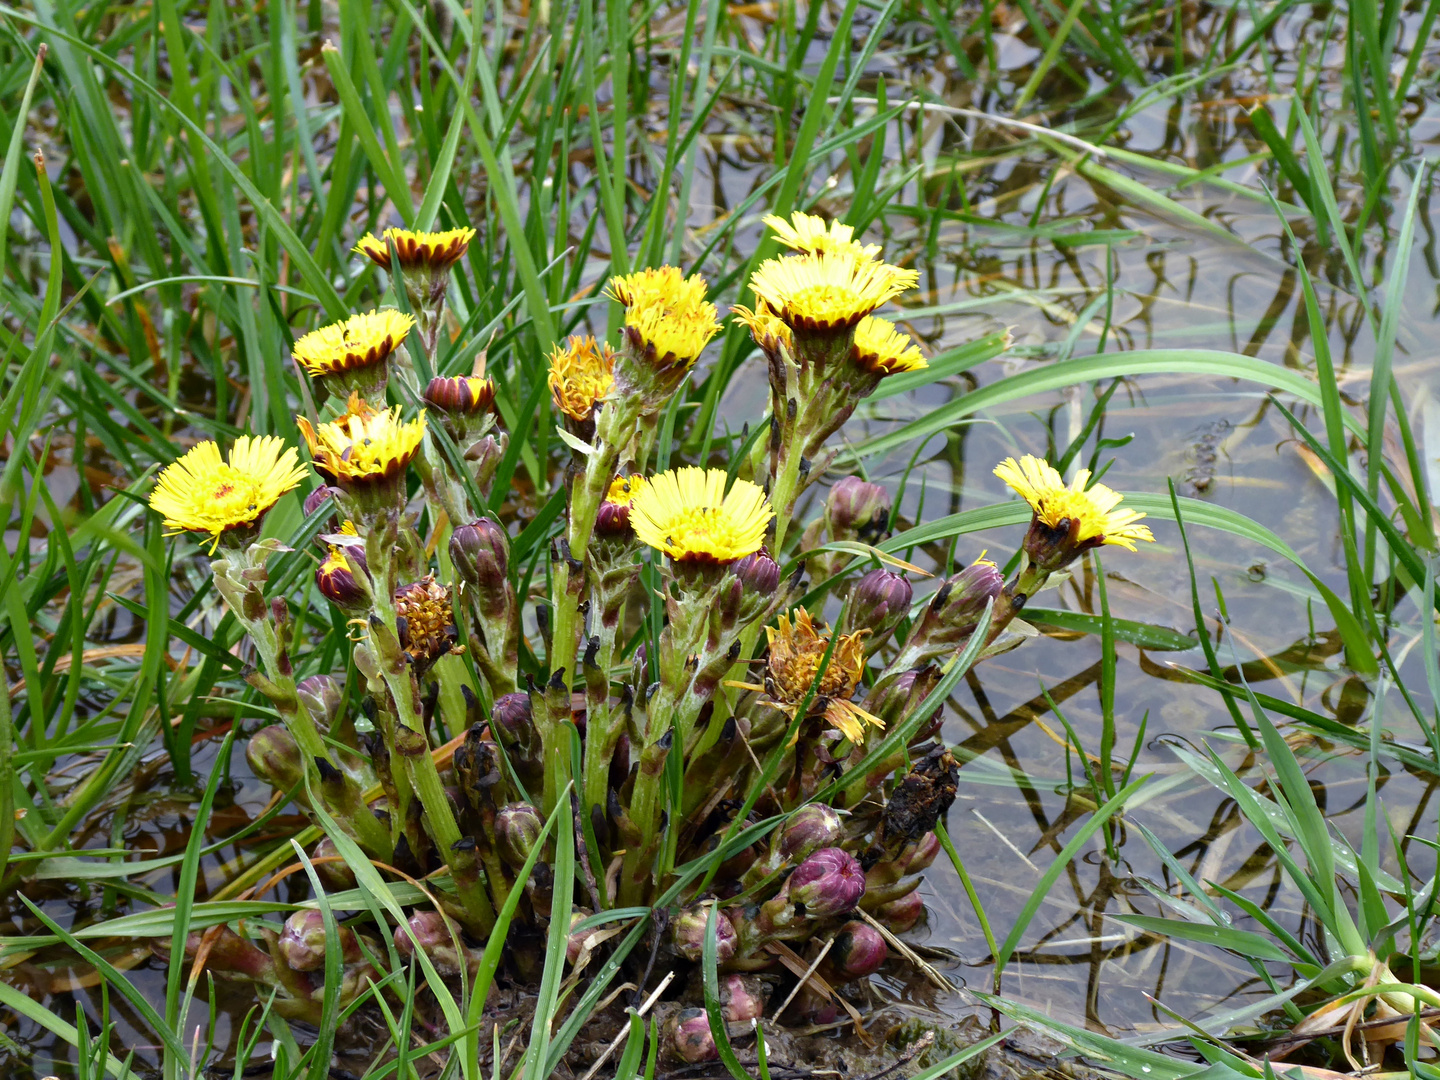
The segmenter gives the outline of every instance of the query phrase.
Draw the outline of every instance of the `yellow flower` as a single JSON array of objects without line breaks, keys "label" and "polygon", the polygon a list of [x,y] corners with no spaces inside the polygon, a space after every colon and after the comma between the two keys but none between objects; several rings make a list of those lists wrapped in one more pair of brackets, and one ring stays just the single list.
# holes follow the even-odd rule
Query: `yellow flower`
[{"label": "yellow flower", "polygon": [[402,342],[414,324],[414,317],[391,309],[385,309],[357,315],[306,334],[295,342],[293,356],[311,376],[330,375],[372,367],[383,363]]},{"label": "yellow flower", "polygon": [[626,307],[625,330],[635,352],[657,367],[689,367],[720,328],[716,306],[704,299],[708,287],[703,277],[694,274],[686,279],[676,267],[666,266],[611,278],[605,294]]},{"label": "yellow flower", "polygon": [[614,381],[615,352],[607,345],[597,345],[594,336],[571,336],[564,346],[555,346],[550,354],[548,382],[556,408],[577,421],[592,420],[596,406],[610,393]]},{"label": "yellow flower", "polygon": [[450,413],[469,415],[492,411],[494,407],[496,389],[493,379],[487,377],[473,376],[435,377],[428,384],[423,396],[428,405]]},{"label": "yellow flower", "polygon": [[353,250],[366,256],[383,269],[391,269],[389,241],[393,240],[401,270],[423,269],[438,271],[447,269],[464,255],[476,230],[467,227],[437,232],[418,232],[406,229],[387,228],[379,238],[368,232],[359,242]]},{"label": "yellow flower", "polygon": [[727,493],[725,487],[727,475],[725,470],[684,467],[652,476],[630,502],[630,521],[639,539],[678,562],[727,563],[758,551],[763,543],[766,529],[774,514],[762,489],[749,481],[736,480]]},{"label": "yellow flower", "polygon": [[344,485],[373,483],[399,477],[418,452],[424,436],[426,424],[423,410],[414,420],[406,422],[400,420],[401,406],[382,411],[371,409],[355,394],[349,400],[347,413],[331,422],[322,423],[316,431],[305,417],[297,417],[297,423],[309,447],[315,468],[334,482]]},{"label": "yellow flower", "polygon": [[766,215],[763,220],[782,244],[799,252],[813,254],[829,252],[864,261],[874,260],[882,249],[877,245],[861,245],[853,239],[855,229],[838,221],[827,223],[821,217],[796,211],[789,222],[774,214]]},{"label": "yellow flower", "polygon": [[[777,627],[766,627],[769,651],[766,692],[778,707],[792,715],[816,681],[823,659],[831,641],[831,635],[816,628],[808,611],[802,607],[795,610],[793,623],[783,615],[779,616]],[[863,641],[869,630],[841,636],[836,642],[829,664],[815,689],[815,703],[824,702],[824,715],[829,722],[854,744],[863,743],[866,725],[883,728],[883,722],[849,701],[861,681],[865,663]]]},{"label": "yellow flower", "polygon": [[893,323],[876,316],[868,316],[857,323],[852,355],[859,366],[872,373],[882,376],[925,369],[929,365],[909,336],[897,331]]},{"label": "yellow flower", "polygon": [[750,286],[758,298],[763,301],[793,329],[832,331],[853,327],[877,308],[918,283],[918,272],[875,261],[861,262],[846,256],[825,253],[790,256],[766,260],[751,277]]},{"label": "yellow flower", "polygon": [[1090,471],[1081,469],[1068,489],[1060,474],[1044,460],[1031,455],[1025,455],[1018,461],[1008,457],[993,472],[1031,505],[1035,520],[1050,530],[1068,532],[1071,546],[1079,545],[1077,551],[1104,544],[1114,544],[1135,551],[1135,541],[1154,541],[1149,527],[1138,523],[1146,514],[1126,509],[1117,509],[1124,496],[1100,483],[1086,489]]},{"label": "yellow flower", "polygon": [[758,301],[754,310],[738,305],[731,308],[731,314],[750,330],[753,340],[766,354],[778,354],[781,346],[793,356],[794,350],[793,336],[789,327],[762,301]]},{"label": "yellow flower", "polygon": [[252,525],[287,492],[296,487],[305,475],[295,447],[287,447],[279,436],[239,436],[231,448],[228,461],[222,459],[217,442],[202,441],[161,472],[149,501],[151,508],[161,514],[171,534],[183,531],[205,532],[212,536],[211,552],[226,531]]},{"label": "yellow flower", "polygon": [[612,482],[607,492],[604,502],[619,506],[629,506],[644,488],[646,484],[645,478],[639,475],[617,476]]}]

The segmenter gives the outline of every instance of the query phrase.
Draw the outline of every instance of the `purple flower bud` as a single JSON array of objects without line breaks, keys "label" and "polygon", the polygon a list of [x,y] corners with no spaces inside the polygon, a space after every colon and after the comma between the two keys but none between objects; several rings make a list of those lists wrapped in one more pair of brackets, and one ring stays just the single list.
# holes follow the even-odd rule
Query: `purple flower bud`
[{"label": "purple flower bud", "polygon": [[330,675],[316,675],[308,677],[300,682],[296,689],[297,696],[305,705],[312,718],[323,727],[327,728],[333,723],[341,705],[342,693],[340,685]]},{"label": "purple flower bud", "polygon": [[[318,533],[333,533],[337,525],[337,520],[334,514],[335,504],[333,499],[334,493],[333,489],[328,486],[322,485],[311,492],[306,498],[303,505],[303,514],[307,519],[323,506],[328,506],[331,512],[329,518],[323,521]],[[317,543],[324,547],[326,542],[316,539]]]},{"label": "purple flower bud", "polygon": [[[672,934],[675,946],[680,955],[689,960],[698,962],[702,959],[705,940],[709,909],[705,906],[697,905],[681,912],[671,923]],[[716,957],[718,963],[724,963],[734,956],[738,943],[738,938],[733,925],[727,916],[722,912],[716,915]]]},{"label": "purple flower bud", "polygon": [[887,529],[891,505],[890,495],[883,487],[865,481],[858,477],[849,476],[841,479],[832,488],[826,501],[825,516],[828,535],[831,541],[854,540],[873,542],[882,538]]},{"label": "purple flower bud", "polygon": [[502,859],[514,869],[520,868],[529,856],[539,838],[543,825],[541,815],[529,803],[513,803],[503,807],[497,812],[494,823],[497,847]]},{"label": "purple flower bud", "polygon": [[923,900],[918,890],[914,890],[899,898],[877,907],[873,914],[895,934],[900,934],[908,931],[916,925],[924,915],[925,907]]},{"label": "purple flower bud", "polygon": [[630,506],[626,504],[604,501],[599,508],[594,529],[597,535],[612,538],[624,538],[632,535],[630,523]]},{"label": "purple flower bud", "polygon": [[906,577],[885,568],[876,568],[861,577],[852,591],[849,623],[852,630],[870,629],[875,636],[881,636],[894,627],[909,612],[913,591]]},{"label": "purple flower bud", "polygon": [[[331,546],[328,557],[316,569],[315,582],[320,593],[343,610],[350,611],[358,610],[368,603],[367,593],[357,580],[342,548]],[[353,547],[347,550],[351,558],[356,560],[363,568],[364,560],[359,547]]]},{"label": "purple flower bud", "polygon": [[777,852],[785,862],[803,859],[819,848],[833,845],[842,837],[843,824],[839,815],[833,808],[823,804],[810,804],[797,811],[782,830],[777,845]]},{"label": "purple flower bud", "polygon": [[885,938],[875,929],[866,922],[855,920],[846,924],[835,937],[833,946],[827,956],[827,962],[839,982],[863,978],[877,971],[889,956]]},{"label": "purple flower bud", "polygon": [[704,1010],[693,1008],[680,1011],[667,1025],[670,1048],[681,1061],[692,1064],[716,1060],[719,1055],[710,1027],[708,1017]]},{"label": "purple flower bud", "polygon": [[394,939],[397,949],[404,958],[410,958],[418,947],[428,955],[437,972],[443,976],[451,976],[460,974],[462,965],[473,971],[478,965],[480,956],[461,941],[458,952],[455,943],[460,940],[457,925],[441,913],[433,911],[416,911],[405,924],[396,928]]},{"label": "purple flower bud", "polygon": [[526,750],[539,745],[539,736],[534,721],[532,705],[528,695],[524,693],[510,693],[502,696],[495,701],[491,716],[491,723],[498,739],[508,746],[517,746]]},{"label": "purple flower bud", "polygon": [[719,984],[719,996],[723,1016],[727,1023],[744,1022],[761,1018],[766,1004],[766,985],[756,977],[737,974],[720,975]]},{"label": "purple flower bud", "polygon": [[963,640],[975,627],[982,615],[988,602],[999,596],[1004,584],[1003,576],[995,565],[987,562],[976,562],[946,580],[935,593],[911,635],[911,641],[929,647],[937,653]]},{"label": "purple flower bud", "polygon": [[[292,970],[305,972],[321,970],[325,965],[326,941],[323,915],[319,910],[310,909],[295,912],[287,920],[279,939],[278,947],[281,957]],[[355,963],[363,957],[358,940],[352,930],[344,927],[337,927],[343,963]]]},{"label": "purple flower bud", "polygon": [[731,565],[731,571],[740,581],[746,592],[767,598],[775,593],[780,583],[780,568],[773,558],[762,549],[737,561]]},{"label": "purple flower bud", "polygon": [[582,908],[576,908],[571,911],[570,924],[572,931],[567,939],[566,954],[566,962],[572,966],[578,962],[585,950],[585,940],[594,932],[593,928],[585,931],[577,931],[573,929],[591,915],[590,911]]},{"label": "purple flower bud", "polygon": [[865,876],[857,860],[842,849],[830,847],[816,850],[796,869],[787,883],[789,902],[803,908],[804,914],[810,918],[823,919],[852,910],[865,890]]},{"label": "purple flower bud", "polygon": [[443,412],[472,415],[493,410],[496,388],[492,379],[476,376],[437,377],[429,382],[423,396],[428,405]]},{"label": "purple flower bud", "polygon": [[303,771],[298,747],[293,737],[283,725],[273,725],[262,729],[249,739],[246,750],[246,758],[252,773],[257,777],[279,790],[288,790],[300,781]]},{"label": "purple flower bud", "polygon": [[504,589],[507,582],[509,539],[503,527],[490,518],[482,518],[474,522],[454,529],[449,544],[450,557],[457,571],[466,582],[481,589],[492,590]]}]

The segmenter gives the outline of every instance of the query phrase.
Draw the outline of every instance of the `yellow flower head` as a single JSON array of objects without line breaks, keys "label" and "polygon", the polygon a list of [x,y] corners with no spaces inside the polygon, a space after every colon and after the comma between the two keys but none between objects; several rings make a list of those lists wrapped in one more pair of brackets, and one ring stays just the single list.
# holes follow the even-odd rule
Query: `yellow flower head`
[{"label": "yellow flower head", "polygon": [[639,539],[678,562],[728,563],[760,550],[769,523],[774,514],[762,488],[746,480],[736,480],[727,493],[725,486],[727,475],[724,470],[684,467],[651,476],[630,503],[630,521]]},{"label": "yellow flower head", "polygon": [[376,412],[355,395],[351,395],[347,413],[314,429],[305,417],[297,417],[297,424],[309,447],[315,469],[334,482],[344,485],[361,485],[394,479],[401,475],[418,452],[424,437],[426,424],[423,410],[414,420],[405,422],[400,419],[401,407]]},{"label": "yellow flower head", "polygon": [[848,256],[824,253],[790,256],[766,260],[751,277],[750,286],[758,298],[763,301],[793,329],[817,331],[835,331],[853,327],[877,308],[918,283],[918,272],[875,261],[859,262]]},{"label": "yellow flower head", "polygon": [[793,335],[788,325],[781,319],[762,301],[757,301],[756,308],[752,310],[736,304],[731,310],[732,315],[750,330],[753,340],[766,354],[778,354],[781,347],[793,355],[794,351]]},{"label": "yellow flower head", "polygon": [[595,409],[611,390],[614,380],[615,352],[607,345],[597,345],[595,337],[575,335],[569,338],[565,345],[554,347],[550,355],[548,381],[554,403],[565,414],[578,421],[593,419]]},{"label": "yellow flower head", "polygon": [[387,228],[379,238],[368,232],[359,242],[353,250],[368,257],[382,269],[391,270],[391,259],[389,241],[393,240],[400,270],[423,269],[433,271],[446,270],[462,257],[476,231],[469,227],[437,232],[419,232],[406,229]]},{"label": "yellow flower head", "polygon": [[293,356],[311,376],[330,375],[382,365],[404,339],[414,324],[414,317],[391,309],[353,315],[349,318],[308,333],[295,342]]},{"label": "yellow flower head", "polygon": [[[808,611],[802,607],[795,610],[793,624],[784,614],[778,617],[778,626],[766,628],[769,646],[766,692],[782,710],[793,713],[814,684],[832,636],[815,626]],[[824,705],[825,718],[855,744],[863,742],[866,724],[881,728],[882,722],[849,701],[860,682],[865,662],[863,642],[868,629],[839,637],[829,664],[815,689],[814,703]]]},{"label": "yellow flower head", "polygon": [[694,274],[686,279],[676,267],[666,266],[611,278],[605,294],[626,307],[625,331],[636,352],[657,368],[682,367],[688,369],[720,327],[716,306],[704,299],[708,287],[703,277]]},{"label": "yellow flower head", "polygon": [[646,480],[640,475],[616,476],[610,485],[597,514],[595,530],[598,535],[612,537],[628,537],[633,536],[630,521],[631,505],[646,485]]},{"label": "yellow flower head", "polygon": [[628,507],[646,486],[645,477],[638,475],[617,476],[612,482],[607,491],[605,502],[609,504]]},{"label": "yellow flower head", "polygon": [[897,331],[893,323],[876,316],[867,316],[857,324],[852,353],[856,363],[867,371],[880,376],[925,369],[929,365],[909,336]]},{"label": "yellow flower head", "polygon": [[287,447],[279,436],[239,436],[231,448],[228,461],[222,459],[217,442],[203,441],[162,471],[148,503],[160,514],[171,533],[186,531],[209,533],[212,538],[211,552],[225,532],[252,525],[287,492],[296,487],[305,475],[295,447]]},{"label": "yellow flower head", "polygon": [[1031,455],[1025,455],[1018,461],[1007,457],[993,472],[1031,505],[1036,521],[1052,531],[1069,533],[1072,545],[1080,545],[1077,550],[1107,544],[1114,544],[1135,551],[1135,541],[1154,541],[1149,527],[1139,523],[1145,513],[1118,508],[1123,495],[1099,483],[1086,489],[1090,470],[1080,470],[1068,488],[1058,472],[1044,460]]},{"label": "yellow flower head", "polygon": [[879,245],[861,245],[853,239],[855,229],[838,221],[827,223],[821,217],[797,211],[792,214],[789,222],[774,214],[766,215],[763,220],[782,244],[801,253],[814,254],[829,252],[862,261],[873,261],[881,251]]}]

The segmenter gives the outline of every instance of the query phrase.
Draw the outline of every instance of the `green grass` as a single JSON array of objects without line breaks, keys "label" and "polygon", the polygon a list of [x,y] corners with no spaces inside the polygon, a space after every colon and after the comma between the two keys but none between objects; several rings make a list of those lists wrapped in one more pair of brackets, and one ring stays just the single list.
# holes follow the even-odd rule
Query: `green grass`
[{"label": "green grass", "polygon": [[[608,274],[668,261],[705,273],[721,302],[742,302],[748,273],[774,246],[756,242],[761,213],[809,207],[843,218],[922,271],[923,297],[906,316],[927,343],[931,370],[886,384],[835,467],[880,477],[913,498],[884,551],[943,564],[982,530],[1020,526],[1028,514],[971,500],[987,460],[964,461],[967,425],[992,425],[1011,446],[1043,444],[1057,463],[1122,461],[1130,392],[1194,383],[1256,397],[1328,471],[1339,556],[1319,552],[1305,527],[1279,531],[1212,500],[1136,492],[1131,501],[1165,526],[1177,565],[1207,531],[1262,547],[1291,566],[1312,618],[1340,635],[1346,668],[1371,687],[1375,703],[1357,726],[1247,685],[1233,636],[1211,616],[1227,597],[1193,558],[1173,630],[1103,590],[1094,611],[1065,610],[1036,624],[1093,638],[1103,658],[1099,730],[1066,721],[1067,789],[1088,801],[1046,864],[1032,903],[986,911],[970,851],[950,849],[989,948],[985,982],[1011,995],[1045,898],[1098,836],[1109,859],[1145,845],[1185,884],[1129,923],[1150,935],[1243,954],[1266,986],[1266,1012],[1226,1011],[1148,1041],[1194,1038],[1195,1055],[1247,1076],[1261,1073],[1224,1046],[1232,1026],[1290,1020],[1356,985],[1339,957],[1374,950],[1401,979],[1424,980],[1418,946],[1433,919],[1433,835],[1381,834],[1379,781],[1391,764],[1440,776],[1440,671],[1435,664],[1435,526],[1410,363],[1428,328],[1407,306],[1429,255],[1431,173],[1406,111],[1434,88],[1436,1],[1340,5],[1326,16],[1332,55],[1300,54],[1295,74],[1277,73],[1266,50],[1305,14],[1292,0],[1221,5],[1182,27],[1170,2],[1016,3],[998,24],[993,2],[777,4],[768,19],[697,1],[683,6],[413,4],[128,5],[43,0],[2,8],[0,230],[4,550],[0,554],[0,874],[15,922],[0,944],[3,963],[68,956],[100,973],[107,994],[35,1000],[0,978],[0,1007],[54,1037],[0,1050],[17,1074],[198,1076],[212,1019],[179,949],[189,931],[242,919],[278,923],[294,904],[219,894],[211,872],[241,844],[200,829],[226,795],[238,738],[272,712],[240,677],[253,660],[186,538],[168,540],[142,505],[157,469],[199,438],[273,432],[294,440],[293,415],[314,407],[288,356],[296,336],[348,311],[401,302],[349,249],[363,232],[392,224],[478,228],[450,298],[458,325],[435,359],[439,373],[461,373],[486,349],[510,439],[492,508],[516,524],[517,580],[545,586],[564,458],[545,386],[545,353],[568,332],[615,330],[598,290]],[[1234,726],[1179,761],[1237,803],[1255,841],[1339,947],[1321,956],[1242,893],[1220,895],[1145,829],[1147,763],[1115,674],[1117,643],[1176,649],[1192,624],[1201,650],[1175,655]],[[1298,325],[1287,357],[1194,344],[1157,314],[1150,341],[1132,339],[1115,313],[1148,293],[1110,262],[1157,227],[1290,275]],[[730,329],[673,407],[661,458],[729,465],[755,435],[735,405],[759,377],[746,335]],[[472,983],[437,994],[445,1031],[425,1034],[388,998],[370,1076],[420,1077],[432,1052],[469,1078],[502,1034],[481,1021],[485,990],[502,963],[496,937]],[[545,941],[541,1001],[516,1074],[548,1077],[643,947],[643,920],[622,910],[617,948],[577,987],[563,978],[564,919]],[[1229,96],[1242,75],[1245,92],[1265,93],[1228,160],[1136,152],[1116,136],[1157,113]],[[309,587],[311,522],[294,498],[272,512],[266,529],[297,550],[271,563],[272,589],[296,601],[302,675],[335,668],[345,637]],[[1303,732],[1348,749],[1366,762],[1365,843],[1337,837],[1314,802],[1281,735]],[[231,1046],[235,1072],[275,1040],[278,1077],[325,1076],[338,1003],[327,995],[316,1041],[260,1002]],[[136,773],[164,756],[167,791],[193,831],[184,845],[138,863],[120,857]],[[1190,1075],[1194,1061],[1099,1038],[1075,1015],[1038,1017],[1026,1000],[997,1001],[1001,1010],[1132,1076]],[[961,253],[976,273],[1011,248],[1039,252],[1047,267],[1102,248],[1105,280],[1087,292],[1037,276],[950,294],[943,281]],[[169,937],[163,995],[149,997],[110,961],[116,941]],[[418,893],[371,870],[355,892],[305,902],[393,919]],[[1067,323],[1013,371],[992,306]],[[279,812],[248,825],[244,886],[304,857],[269,829]],[[1361,383],[1337,348],[1338,302],[1372,360]],[[624,1074],[658,1069],[639,1019],[616,1062]],[[1060,391],[1100,405],[1070,429],[1042,415]],[[1015,36],[1036,50],[1034,63],[997,75],[993,61]],[[1080,177],[1097,201],[1079,212],[1056,198],[1062,174]],[[65,895],[95,901],[73,927],[56,916]],[[916,725],[960,685],[964,663],[915,717]],[[1039,770],[997,773],[997,784],[1036,787]],[[682,884],[707,879],[714,863],[677,868]],[[1237,343],[1271,334],[1264,323],[1234,327]],[[555,898],[563,911],[581,881],[568,872]],[[1206,199],[1221,203],[1261,230],[1210,212]],[[114,1034],[121,1012],[147,1049]],[[960,461],[952,491],[932,464]],[[927,74],[954,74],[944,97]]]}]

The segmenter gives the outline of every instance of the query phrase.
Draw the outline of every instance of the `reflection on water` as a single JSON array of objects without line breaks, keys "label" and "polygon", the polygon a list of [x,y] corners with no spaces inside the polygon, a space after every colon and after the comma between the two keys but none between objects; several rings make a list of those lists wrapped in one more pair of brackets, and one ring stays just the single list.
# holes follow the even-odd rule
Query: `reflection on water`
[{"label": "reflection on water", "polygon": [[[1234,350],[1304,372],[1314,367],[1309,329],[1291,261],[1303,256],[1315,277],[1343,390],[1356,402],[1365,394],[1373,339],[1332,237],[1322,246],[1309,217],[1295,216],[1296,253],[1260,192],[1261,165],[1247,109],[1265,101],[1283,131],[1297,74],[1318,99],[1342,217],[1372,216],[1387,227],[1366,231],[1355,255],[1368,279],[1393,258],[1388,246],[1411,179],[1403,167],[1390,172],[1390,196],[1368,206],[1342,110],[1341,46],[1303,4],[1272,25],[1257,56],[1201,85],[1143,96],[1133,78],[1107,90],[1109,74],[1072,55],[1039,85],[1037,124],[1073,128],[1128,153],[1081,161],[1068,148],[962,115],[916,109],[901,116],[869,150],[912,170],[882,222],[890,258],[902,253],[921,271],[921,289],[904,321],[932,354],[1008,327],[1016,344],[1005,356],[913,394],[882,399],[859,411],[845,433],[859,444],[1007,375],[1067,357],[1155,348]],[[961,791],[948,825],[991,923],[1002,937],[1048,866],[1095,804],[1052,701],[1089,752],[1099,747],[1102,727],[1101,647],[1097,638],[1054,632],[980,666],[952,697],[945,735],[966,752]],[[1217,950],[1155,939],[1107,917],[1120,912],[1162,913],[1140,880],[1177,892],[1179,887],[1134,830],[1120,823],[1118,862],[1107,857],[1100,833],[1051,888],[1004,975],[1003,992],[1065,1019],[1121,1035],[1172,1024],[1147,995],[1188,1018],[1231,1008],[1269,992],[1246,963]],[[1168,486],[1248,516],[1279,534],[1330,587],[1347,594],[1329,482],[1257,385],[1179,374],[1126,380],[1112,393],[1089,442],[1108,440],[1106,483],[1123,491],[1163,493]],[[1139,745],[1135,775],[1152,774],[1161,792],[1130,812],[1172,850],[1195,879],[1220,883],[1255,901],[1300,939],[1317,940],[1321,932],[1233,804],[1180,763],[1171,747],[1212,745],[1248,781],[1265,773],[1236,738],[1224,701],[1179,673],[1205,667],[1200,651],[1151,652],[1120,642],[1114,688],[1117,757]],[[1231,680],[1354,726],[1372,715],[1399,741],[1417,741],[1398,694],[1382,697],[1344,669],[1340,643],[1310,582],[1267,549],[1197,526],[1189,532],[1207,625]],[[1108,383],[1068,388],[983,412],[958,427],[865,463],[869,478],[894,483],[915,463],[898,503],[905,521],[927,520],[1008,497],[989,470],[1003,456],[1065,447],[1083,431]],[[990,82],[961,80],[924,19],[909,19],[876,54],[865,82],[922,85],[949,107],[1006,113],[1040,53],[1022,36],[997,34]],[[690,195],[688,243],[708,236],[771,173],[770,110],[738,98],[711,119]],[[1105,558],[1106,591],[1115,617],[1192,631],[1191,586],[1176,527],[1160,522],[1154,546]],[[1430,349],[1440,280],[1428,193],[1424,193],[1394,368],[1427,445],[1437,372]],[[951,957],[951,975],[985,990],[992,984],[987,945],[959,882],[941,859],[927,877],[928,924],[913,940]],[[1364,826],[1365,756],[1295,732],[1292,738],[1330,823],[1358,847]],[[1194,67],[1216,41],[1233,47],[1249,26],[1232,8],[1184,3],[1186,56],[1176,59],[1173,33],[1158,25],[1129,44],[1137,69],[1159,79]],[[1435,835],[1435,780],[1388,761],[1378,786],[1396,834]],[[120,840],[148,853],[177,850],[188,830],[169,803],[152,818],[132,802],[96,822],[95,845]],[[93,977],[35,962],[9,972],[11,981],[71,1013],[65,994],[96,1016]],[[721,416],[735,427],[761,414],[766,390],[756,358],[722,401]],[[1416,611],[1399,607],[1391,646],[1414,693],[1425,685]],[[1019,542],[1020,529],[1005,537],[973,535],[913,557],[930,568]],[[1097,584],[1088,567],[1042,602],[1098,615]],[[1440,109],[1418,97],[1407,111],[1410,147],[1423,153],[1440,137]],[[217,837],[261,812],[264,792],[239,774]],[[1113,170],[1220,228],[1207,229],[1118,189],[1099,169]],[[877,983],[879,998],[962,1007],[904,980]],[[112,995],[111,1007],[127,1046],[154,1043],[139,1015]],[[144,630],[119,608],[95,638],[131,642]],[[837,156],[831,213],[844,213],[853,162]],[[131,973],[152,1001],[162,998],[163,972],[152,962]],[[1428,877],[1434,854],[1418,843],[1407,847],[1412,872]],[[105,892],[67,918],[104,916],[118,898]],[[45,1040],[25,1021],[6,1033],[24,1046]],[[908,207],[945,205],[933,228]],[[244,844],[251,851],[280,836],[284,821]],[[648,120],[663,131],[665,96],[658,95]],[[578,202],[576,230],[584,230],[596,207]],[[160,894],[175,887],[168,874],[144,885]],[[31,926],[12,906],[10,926]],[[198,582],[177,585],[180,603]]]}]

